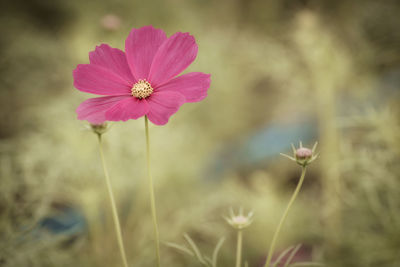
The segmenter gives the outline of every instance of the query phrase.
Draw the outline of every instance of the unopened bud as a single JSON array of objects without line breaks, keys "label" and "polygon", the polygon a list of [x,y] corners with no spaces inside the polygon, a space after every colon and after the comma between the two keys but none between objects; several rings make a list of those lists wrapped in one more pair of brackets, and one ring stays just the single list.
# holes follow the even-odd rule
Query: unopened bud
[{"label": "unopened bud", "polygon": [[300,160],[304,160],[309,159],[311,158],[313,153],[312,154],[312,150],[307,148],[301,147],[303,148],[298,148],[296,151],[296,155],[295,153],[296,159]]},{"label": "unopened bud", "polygon": [[101,135],[106,132],[107,132],[110,127],[109,128],[109,124],[105,123],[101,123],[103,124],[90,124],[90,129],[95,133],[99,135]]},{"label": "unopened bud", "polygon": [[282,155],[294,161],[300,165],[304,167],[306,166],[315,160],[318,156],[318,154],[314,154],[318,143],[316,142],[313,147],[314,148],[310,149],[303,147],[301,142],[300,141],[300,146],[297,150],[292,143],[293,157],[281,153],[281,155]]}]

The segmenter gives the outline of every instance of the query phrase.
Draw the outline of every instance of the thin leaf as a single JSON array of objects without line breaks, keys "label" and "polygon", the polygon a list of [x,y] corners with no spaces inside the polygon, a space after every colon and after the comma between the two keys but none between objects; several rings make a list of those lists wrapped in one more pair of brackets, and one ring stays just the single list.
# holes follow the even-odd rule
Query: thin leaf
[{"label": "thin leaf", "polygon": [[195,256],[195,254],[187,248],[185,247],[174,243],[166,242],[165,245],[172,248],[176,249],[181,252],[185,254],[187,254],[193,257]]},{"label": "thin leaf", "polygon": [[290,250],[291,250],[295,247],[293,246],[290,247],[285,250],[279,255],[277,259],[273,265],[273,267],[276,267],[284,257],[284,256],[288,255],[286,254],[290,252]]},{"label": "thin leaf", "polygon": [[217,260],[220,248],[221,248],[225,240],[225,239],[223,236],[218,242],[213,252],[212,261],[212,265],[213,267],[217,267]]},{"label": "thin leaf", "polygon": [[322,266],[326,266],[322,263],[312,262],[299,262],[291,264],[290,263],[289,267],[307,267]]},{"label": "thin leaf", "polygon": [[301,245],[302,244],[298,244],[291,252],[284,265],[284,267],[288,267],[288,266],[299,249],[300,249]]},{"label": "thin leaf", "polygon": [[210,267],[214,267],[212,266],[212,262],[211,258],[210,258],[207,256],[204,257],[206,264],[206,266]]},{"label": "thin leaf", "polygon": [[191,247],[196,257],[200,263],[205,264],[207,264],[206,263],[203,258],[199,250],[194,242],[190,237],[189,235],[185,233],[184,236],[184,237],[188,243]]}]

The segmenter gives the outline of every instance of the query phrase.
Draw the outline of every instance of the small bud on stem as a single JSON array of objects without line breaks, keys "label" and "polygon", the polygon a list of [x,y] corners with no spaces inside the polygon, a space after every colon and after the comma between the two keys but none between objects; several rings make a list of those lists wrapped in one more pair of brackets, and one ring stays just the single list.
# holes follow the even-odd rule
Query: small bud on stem
[{"label": "small bud on stem", "polygon": [[306,166],[315,160],[319,155],[319,153],[315,154],[315,151],[318,144],[318,142],[315,143],[312,149],[309,149],[302,146],[302,142],[300,142],[299,147],[297,150],[293,144],[291,144],[293,152],[293,157],[288,155],[284,154],[281,153],[281,155],[286,157],[304,167]]},{"label": "small bud on stem", "polygon": [[232,208],[230,210],[230,217],[224,217],[227,222],[234,228],[238,230],[241,230],[248,227],[253,221],[253,213],[252,211],[247,214],[247,216],[243,215],[243,209],[240,209],[238,215],[235,215]]},{"label": "small bud on stem", "polygon": [[103,133],[107,132],[110,127],[110,125],[106,123],[101,123],[103,124],[90,124],[90,130],[94,132],[94,133],[98,135],[102,135]]}]

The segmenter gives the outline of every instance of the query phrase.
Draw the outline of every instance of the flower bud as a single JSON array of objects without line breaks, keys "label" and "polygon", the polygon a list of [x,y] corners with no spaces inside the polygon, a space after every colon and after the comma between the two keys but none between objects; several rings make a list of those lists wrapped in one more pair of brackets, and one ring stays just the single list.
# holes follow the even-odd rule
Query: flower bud
[{"label": "flower bud", "polygon": [[312,157],[312,150],[307,148],[301,147],[303,148],[298,148],[296,151],[296,155],[295,153],[296,159],[304,160],[309,159]]},{"label": "flower bud", "polygon": [[107,132],[110,127],[109,128],[109,124],[105,123],[101,123],[103,124],[90,124],[90,129],[95,133],[99,135],[101,135],[106,132]]},{"label": "flower bud", "polygon": [[313,161],[318,157],[318,154],[314,154],[318,143],[316,142],[313,147],[314,148],[310,149],[303,147],[301,142],[300,141],[300,146],[297,150],[292,143],[293,157],[281,153],[281,155],[282,155],[294,161],[300,165],[304,167],[311,163]]},{"label": "flower bud", "polygon": [[249,212],[247,216],[243,215],[243,211],[241,208],[238,215],[235,215],[232,208],[231,210],[230,208],[230,217],[225,217],[225,220],[234,228],[238,230],[241,230],[248,227],[253,221],[253,212]]}]

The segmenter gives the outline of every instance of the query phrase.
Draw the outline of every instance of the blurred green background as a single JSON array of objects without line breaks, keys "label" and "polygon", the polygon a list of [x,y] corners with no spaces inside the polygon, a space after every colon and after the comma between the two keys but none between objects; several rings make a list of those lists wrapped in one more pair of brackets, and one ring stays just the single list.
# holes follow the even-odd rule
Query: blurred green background
[{"label": "blurred green background", "polygon": [[[275,228],[297,182],[301,170],[296,164],[279,156],[279,152],[290,153],[290,143],[302,140],[308,146],[319,140],[321,157],[311,165],[303,189],[286,222],[277,245],[277,253],[292,245],[303,243],[298,258],[322,262],[329,266],[400,266],[400,34],[400,5],[398,1],[353,0],[322,1],[314,0],[230,0],[108,1],[16,0],[0,3],[0,266],[20,267],[37,266],[121,266],[95,135],[86,129],[85,123],[76,119],[75,108],[89,96],[73,88],[72,71],[77,64],[88,63],[88,53],[102,42],[121,49],[131,28],[151,25],[163,29],[170,35],[178,31],[189,32],[195,36],[199,47],[198,57],[188,70],[213,74],[208,97],[200,103],[185,104],[165,127],[150,127],[153,174],[156,184],[156,196],[162,242],[184,243],[182,235],[187,232],[205,254],[210,254],[221,236],[227,237],[218,261],[221,267],[234,265],[235,233],[223,219],[230,207],[255,211],[255,222],[244,233],[244,257],[251,267],[262,266]],[[154,266],[153,237],[145,169],[145,140],[143,119],[115,124],[105,136],[105,151],[119,211],[130,266]],[[163,266],[198,266],[195,260],[162,244],[161,251]]]}]

